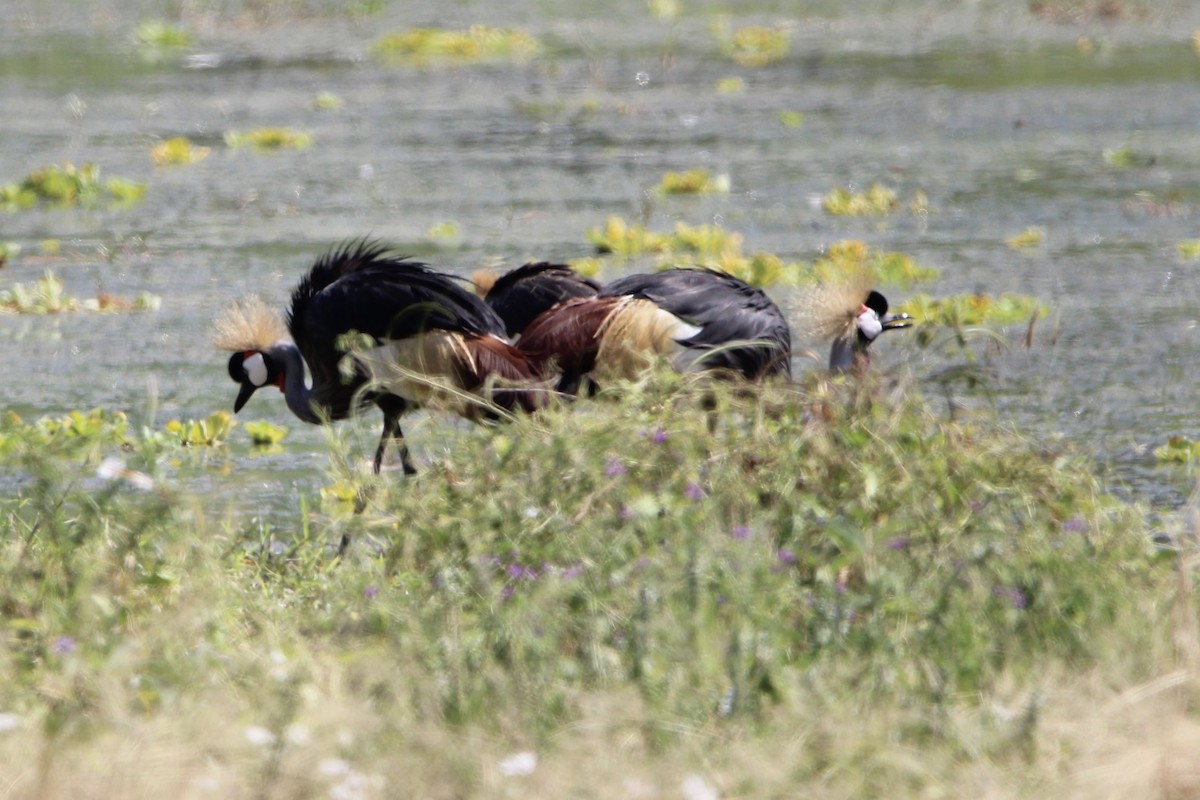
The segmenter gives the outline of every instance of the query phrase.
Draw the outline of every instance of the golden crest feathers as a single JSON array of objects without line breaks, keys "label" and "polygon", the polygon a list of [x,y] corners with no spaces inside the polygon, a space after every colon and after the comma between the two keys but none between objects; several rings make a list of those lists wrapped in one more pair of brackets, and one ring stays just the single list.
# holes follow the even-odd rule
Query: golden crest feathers
[{"label": "golden crest feathers", "polygon": [[824,279],[801,293],[799,299],[799,315],[804,321],[799,327],[801,333],[827,340],[832,340],[852,336],[855,330],[858,316],[873,286],[874,277],[867,267],[853,267],[836,276]]},{"label": "golden crest feathers", "polygon": [[495,270],[487,267],[482,267],[474,272],[471,277],[471,281],[478,296],[485,299],[498,279],[499,275]]},{"label": "golden crest feathers", "polygon": [[289,337],[286,327],[277,312],[255,295],[230,305],[214,320],[212,342],[218,349],[233,352],[264,350]]}]

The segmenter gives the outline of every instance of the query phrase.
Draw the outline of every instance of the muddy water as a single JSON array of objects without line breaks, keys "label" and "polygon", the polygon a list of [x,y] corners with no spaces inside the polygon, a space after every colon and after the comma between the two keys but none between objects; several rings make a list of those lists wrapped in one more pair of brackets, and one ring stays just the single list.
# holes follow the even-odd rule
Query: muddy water
[{"label": "muddy water", "polygon": [[[422,12],[396,2],[371,17],[319,13],[260,23],[228,4],[185,20],[198,36],[192,47],[151,56],[133,46],[133,29],[144,18],[179,19],[161,2],[78,4],[0,0],[0,182],[15,181],[47,163],[94,162],[106,173],[147,182],[146,201],[129,208],[63,209],[0,213],[0,241],[19,243],[23,252],[0,272],[0,285],[34,280],[49,266],[76,296],[155,294],[163,299],[157,313],[0,317],[0,406],[31,416],[103,405],[155,426],[230,408],[236,390],[205,336],[219,306],[252,291],[280,303],[315,255],[346,237],[373,234],[448,270],[466,274],[480,264],[589,255],[584,232],[614,214],[659,230],[714,221],[745,235],[746,247],[809,260],[832,242],[853,237],[941,269],[941,279],[923,287],[888,287],[894,301],[918,290],[935,294],[1017,291],[1035,294],[1055,309],[1036,329],[1033,346],[984,353],[985,389],[954,389],[968,406],[995,405],[1004,419],[1043,435],[1062,434],[1096,454],[1113,489],[1171,506],[1191,489],[1185,473],[1156,466],[1149,450],[1175,432],[1200,437],[1196,374],[1200,267],[1179,257],[1176,244],[1200,237],[1200,60],[1191,43],[1200,12],[1180,3],[1138,18],[1057,22],[1032,17],[1024,3],[807,3],[806,18],[787,13],[779,3],[745,4],[729,24],[790,25],[790,57],[766,68],[741,68],[721,54],[711,31],[717,9],[686,3],[677,17],[655,17],[641,0],[571,6],[516,1],[500,11],[464,3]],[[296,493],[320,485],[328,462],[323,435],[292,420],[278,396],[254,398],[248,415],[289,425],[285,452],[254,457],[243,444],[179,463],[190,486],[248,508],[296,509]],[[528,63],[414,68],[379,64],[367,52],[380,33],[421,25],[457,28],[476,22],[525,28],[545,43],[544,55]],[[877,183],[929,196],[929,214],[837,219],[820,211],[819,197],[835,186]],[[914,336],[892,335],[877,348],[877,363],[929,382],[956,358],[917,346]],[[646,192],[668,171],[695,167],[730,176],[729,194],[665,199]],[[225,148],[225,131],[285,126],[313,135],[308,149],[266,154]],[[190,167],[154,168],[148,154],[152,143],[176,135],[213,149],[208,158]],[[1016,250],[1005,241],[1033,225],[1046,229],[1042,245]],[[416,452],[437,453],[419,418],[410,426]],[[360,424],[358,444],[369,453],[379,423],[374,415]],[[450,221],[458,227],[452,241],[429,236],[429,229]],[[735,76],[745,82],[738,93],[719,93],[717,82]],[[1132,166],[1106,161],[1105,150],[1130,150]],[[796,128],[779,123],[784,111],[804,114]],[[319,108],[321,92],[340,98],[339,108]],[[41,251],[47,238],[61,243],[56,255]]]}]

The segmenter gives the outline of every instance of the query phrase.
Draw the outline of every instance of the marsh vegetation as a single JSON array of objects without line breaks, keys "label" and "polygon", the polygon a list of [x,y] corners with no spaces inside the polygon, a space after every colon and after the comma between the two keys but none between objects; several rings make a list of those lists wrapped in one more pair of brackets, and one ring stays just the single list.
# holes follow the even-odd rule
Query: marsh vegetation
[{"label": "marsh vegetation", "polygon": [[[435,13],[396,3],[257,0],[89,5],[0,0],[0,72],[10,89],[0,121],[0,353],[0,785],[10,797],[948,797],[1183,797],[1197,793],[1199,626],[1196,595],[1196,341],[1197,11],[1184,3],[814,2],[800,16],[775,4],[652,3],[453,5]],[[223,356],[207,345],[213,316],[252,293],[280,306],[300,274],[331,245],[370,234],[458,275],[540,259],[564,260],[602,280],[670,265],[713,265],[768,288],[794,324],[797,381],[749,391],[665,372],[495,427],[469,427],[432,412],[405,426],[420,474],[370,473],[377,417],[330,428],[297,425],[272,392],[236,418]],[[806,291],[833,275],[864,268],[921,327],[877,346],[863,380],[823,376],[826,344],[804,337]]]}]

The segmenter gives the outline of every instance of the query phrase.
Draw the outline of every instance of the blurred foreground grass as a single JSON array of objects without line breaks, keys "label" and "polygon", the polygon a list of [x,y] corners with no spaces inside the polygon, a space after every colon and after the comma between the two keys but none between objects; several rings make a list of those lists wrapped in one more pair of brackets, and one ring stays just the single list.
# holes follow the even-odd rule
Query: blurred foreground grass
[{"label": "blurred foreground grass", "polygon": [[[1182,796],[1200,784],[1189,756],[1200,742],[1195,706],[1200,649],[1191,580],[1196,548],[1188,535],[1177,550],[1155,550],[1145,513],[1104,496],[1085,461],[1064,446],[986,424],[949,423],[929,410],[913,387],[810,379],[803,387],[770,387],[753,398],[667,374],[625,389],[618,403],[604,397],[491,430],[434,425],[447,455],[414,478],[364,478],[335,455],[330,479],[374,484],[365,514],[314,500],[295,530],[232,519],[160,474],[160,438],[100,425],[95,437],[57,436],[13,419],[1,423],[12,496],[0,501],[0,782],[9,797],[703,797]],[[129,468],[96,472],[101,459],[122,451]],[[332,553],[343,534],[353,542],[341,562]]]}]

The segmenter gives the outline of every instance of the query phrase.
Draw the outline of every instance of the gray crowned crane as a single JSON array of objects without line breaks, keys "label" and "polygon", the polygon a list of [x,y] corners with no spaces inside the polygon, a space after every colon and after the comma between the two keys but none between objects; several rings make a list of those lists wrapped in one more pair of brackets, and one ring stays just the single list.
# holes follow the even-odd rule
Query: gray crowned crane
[{"label": "gray crowned crane", "polygon": [[514,338],[520,335],[532,320],[556,304],[572,298],[594,296],[601,291],[601,284],[580,274],[567,265],[545,262],[535,262],[514,268],[498,278],[484,269],[472,276],[478,292],[504,322],[509,336]]},{"label": "gray crowned crane", "polygon": [[[500,412],[531,411],[545,404],[548,393],[537,383],[537,371],[527,356],[507,342],[504,324],[494,311],[453,277],[434,270],[424,264],[393,255],[380,243],[364,240],[347,243],[320,257],[292,292],[285,330],[278,316],[259,301],[234,305],[217,320],[214,343],[232,354],[228,363],[229,376],[241,387],[233,407],[236,413],[260,387],[275,386],[283,392],[288,408],[302,421],[315,424],[339,420],[372,403],[383,412],[383,429],[373,462],[378,473],[389,441],[396,440],[405,473],[415,474],[398,421],[405,412],[420,405],[447,406],[469,420],[494,420]],[[346,352],[348,333],[366,336],[366,346]],[[311,376],[311,387],[306,384],[306,367]]]},{"label": "gray crowned crane", "polygon": [[865,270],[844,276],[842,280],[820,284],[807,294],[802,304],[811,322],[811,330],[816,335],[831,341],[829,368],[834,373],[858,373],[866,368],[870,360],[869,347],[883,332],[907,328],[913,325],[913,319],[907,313],[889,313],[889,305],[885,296],[870,286],[870,275]]},{"label": "gray crowned crane", "polygon": [[[569,299],[554,306],[528,324],[516,345],[548,376],[557,372],[559,392],[574,394],[597,377],[631,377],[652,359],[664,355],[679,370],[706,369],[755,381],[774,376],[791,378],[792,344],[790,326],[779,308],[764,292],[727,273],[704,268],[679,268],[652,273],[631,275],[609,284],[594,297]],[[831,372],[847,372],[868,363],[867,347],[883,332],[912,325],[907,314],[889,314],[886,297],[869,287],[867,275],[854,275],[849,279],[824,285],[804,302],[806,313],[814,318],[816,332],[832,341],[829,365]]]},{"label": "gray crowned crane", "polygon": [[559,303],[528,324],[517,345],[545,373],[558,372],[558,391],[577,394],[585,380],[632,376],[655,357],[664,356],[679,370],[703,369],[738,375],[752,381],[775,375],[790,377],[791,340],[790,327],[776,304],[762,291],[726,273],[704,268],[678,268],[653,273],[629,275],[610,284],[593,297],[575,298]]}]

